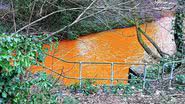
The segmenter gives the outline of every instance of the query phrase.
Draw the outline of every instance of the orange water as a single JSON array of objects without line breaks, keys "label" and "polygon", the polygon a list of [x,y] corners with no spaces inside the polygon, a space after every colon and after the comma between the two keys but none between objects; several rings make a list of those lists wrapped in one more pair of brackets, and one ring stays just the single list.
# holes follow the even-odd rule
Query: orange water
[{"label": "orange water", "polygon": [[[68,41],[70,40],[61,41],[59,42],[59,46],[51,52],[48,53],[51,54],[57,57],[70,61],[85,61],[89,62],[93,61],[98,62],[138,62],[142,60],[143,59],[144,51],[138,42],[137,39],[135,27],[129,27],[131,28],[118,29],[97,33],[96,33],[81,37],[76,40]],[[79,77],[79,65],[77,64],[71,64],[62,62],[49,56],[47,56],[45,61],[45,65],[50,68],[59,73],[63,72],[62,73],[67,76],[74,77]],[[82,65],[83,69],[82,70],[82,77],[85,78],[110,78],[111,76],[110,65]],[[157,35],[159,39],[161,37],[156,34],[164,33],[169,34],[165,29],[159,29],[160,26],[159,26],[158,22],[152,22],[142,25],[142,27],[154,40]],[[115,65],[114,68],[114,78],[123,78],[127,79],[128,77],[128,67],[131,65]],[[68,79],[61,77],[60,79],[64,84],[68,85],[79,81],[72,79]],[[34,71],[39,71],[43,70],[57,77],[57,75],[48,70],[41,67],[33,67]],[[102,84],[110,84],[110,80],[106,80],[101,81],[97,81],[97,83]],[[162,18],[164,23],[165,21],[169,23],[168,18]],[[118,81],[114,81],[115,84]],[[44,47],[48,47],[50,46],[46,46]]]}]

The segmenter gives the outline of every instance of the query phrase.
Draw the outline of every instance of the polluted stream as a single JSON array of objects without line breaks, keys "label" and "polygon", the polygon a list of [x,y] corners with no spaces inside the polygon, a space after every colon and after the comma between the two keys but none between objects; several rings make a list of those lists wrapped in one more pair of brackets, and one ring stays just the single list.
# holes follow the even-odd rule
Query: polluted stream
[{"label": "polluted stream", "polygon": [[[67,40],[59,41],[59,44],[57,48],[53,48],[53,50],[48,52],[48,54],[55,56],[55,57],[74,62],[112,62],[135,63],[142,63],[145,58],[145,53],[143,49],[137,40],[136,29],[133,25],[133,27],[119,29],[115,29],[107,31],[97,33],[89,34],[88,35],[79,37],[77,40]],[[109,84],[111,83],[111,78],[115,79],[118,78],[128,79],[129,67],[132,65],[115,64],[113,69],[111,69],[111,64],[84,64],[80,65],[76,63],[67,63],[59,60],[51,56],[47,56],[44,63],[45,66],[55,71],[56,72],[65,76],[78,78],[83,77],[81,78],[102,79],[110,79],[110,80],[97,80],[96,83],[99,84]],[[175,52],[175,44],[173,40],[173,35],[170,34],[172,27],[171,25],[173,18],[172,16],[166,16],[168,17],[163,17],[156,21],[144,24],[141,27],[145,30],[148,35],[154,39],[162,50],[167,53],[172,54]],[[60,76],[50,70],[44,68],[39,66],[32,66],[32,72],[44,71],[56,77]],[[75,83],[80,81],[76,79],[71,79],[65,78],[61,76],[60,81],[66,85],[74,84]],[[127,81],[123,81],[113,80],[113,84],[120,82],[127,83]],[[143,37],[146,42],[151,46],[149,42]],[[44,46],[45,47],[50,48],[49,44]],[[80,72],[80,66],[82,69]],[[110,71],[113,70],[113,74],[112,71]]]}]

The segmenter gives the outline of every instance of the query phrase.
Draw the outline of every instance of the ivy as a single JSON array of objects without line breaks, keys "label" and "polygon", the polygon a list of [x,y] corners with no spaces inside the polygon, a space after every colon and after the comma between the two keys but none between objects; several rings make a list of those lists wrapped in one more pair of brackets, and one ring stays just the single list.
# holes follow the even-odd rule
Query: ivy
[{"label": "ivy", "polygon": [[[40,93],[34,95],[30,98],[27,96],[30,95],[30,89],[33,85],[37,86],[42,89],[40,90],[46,91],[45,93],[52,87],[52,83],[47,81],[47,75],[45,74],[38,75],[41,77],[35,79],[33,78],[30,80],[25,80],[24,77],[26,74],[26,70],[30,68],[33,65],[37,65],[37,63],[43,62],[45,58],[44,50],[43,47],[43,43],[34,41],[39,40],[44,37],[40,36],[27,36],[16,34],[8,34],[2,33],[4,34],[0,34],[0,81],[1,79],[0,86],[0,98],[2,98],[4,103],[8,102],[15,103],[21,103],[25,102],[30,101],[31,98],[34,97],[33,101],[41,98],[37,98]],[[44,94],[41,96],[45,96],[45,94]]]},{"label": "ivy", "polygon": [[181,53],[183,52],[183,46],[184,42],[183,38],[184,32],[184,20],[185,16],[184,12],[184,8],[181,8],[185,6],[185,1],[183,0],[178,0],[179,7],[178,7],[176,11],[174,25],[173,30],[174,28],[174,34],[175,42],[177,47],[177,51]]}]

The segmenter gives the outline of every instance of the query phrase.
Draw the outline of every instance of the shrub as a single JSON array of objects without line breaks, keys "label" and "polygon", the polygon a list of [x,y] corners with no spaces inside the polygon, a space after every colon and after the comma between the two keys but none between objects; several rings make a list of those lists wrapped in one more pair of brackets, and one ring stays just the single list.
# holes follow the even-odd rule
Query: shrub
[{"label": "shrub", "polygon": [[185,75],[177,75],[175,80],[177,80],[175,81],[179,84],[185,84]]},{"label": "shrub", "polygon": [[40,73],[32,74],[30,73],[28,78],[24,78],[22,82],[15,85],[16,87],[15,94],[16,92],[15,98],[13,100],[14,103],[24,104],[28,103],[35,104],[40,104],[48,102],[46,103],[51,104],[56,104],[57,102],[57,95],[53,94],[52,89],[56,87],[56,86],[53,85],[54,81],[53,81],[54,79],[45,73],[43,72],[38,72]]},{"label": "shrub", "polygon": [[185,85],[184,87],[185,83],[185,75],[181,74],[179,76],[178,74],[175,78],[175,81],[177,85],[176,84],[176,89],[181,91],[185,91]]},{"label": "shrub", "polygon": [[79,104],[79,101],[76,99],[75,98],[66,96],[64,99],[63,104]]},{"label": "shrub", "polygon": [[72,92],[76,92],[74,93],[79,92],[80,92],[80,91],[85,94],[87,95],[96,93],[98,91],[98,87],[95,85],[95,81],[93,80],[87,79],[82,82],[82,86],[81,89],[78,83],[77,83],[70,85],[69,88],[71,91]]},{"label": "shrub", "polygon": [[[27,75],[27,71],[31,66],[44,61],[45,54],[44,53],[43,46],[42,48],[43,43],[35,41],[38,40],[43,37],[39,36],[27,36],[15,34],[0,34],[0,81],[1,79],[0,86],[0,97],[3,101],[5,103],[9,102],[10,103],[25,103],[29,101],[32,102],[41,101],[43,100],[36,100],[39,99],[43,99],[45,96],[45,100],[49,98],[54,98],[48,92],[49,90],[52,86],[51,82],[48,81],[47,78],[46,74],[39,74],[39,78],[34,79],[24,79]],[[41,92],[42,93],[31,93],[31,89],[33,86],[37,86]]]}]

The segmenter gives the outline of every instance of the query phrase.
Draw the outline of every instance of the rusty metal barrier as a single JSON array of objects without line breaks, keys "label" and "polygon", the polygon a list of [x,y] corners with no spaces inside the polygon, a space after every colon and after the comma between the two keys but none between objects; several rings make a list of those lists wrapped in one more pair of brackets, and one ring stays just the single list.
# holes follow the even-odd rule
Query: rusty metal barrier
[{"label": "rusty metal barrier", "polygon": [[[66,63],[77,64],[79,65],[79,77],[73,77],[64,75],[57,72],[56,72],[50,68],[47,67],[42,65],[44,69],[45,68],[48,69],[58,75],[59,75],[64,78],[69,79],[74,79],[79,80],[79,84],[81,88],[82,86],[82,81],[86,79],[101,80],[110,80],[111,84],[110,82],[110,86],[114,86],[113,82],[116,80],[128,81],[130,80],[134,81],[139,80],[141,79],[132,79],[118,78],[114,78],[115,74],[114,76],[114,65],[143,65],[144,67],[143,71],[144,70],[142,81],[143,81],[143,86],[141,87],[145,88],[146,81],[156,81],[160,79],[161,78],[160,75],[161,70],[160,69],[158,64],[142,63],[133,63],[117,62],[86,62],[80,61],[82,62],[73,61],[69,61],[56,57],[52,55],[47,54],[47,55],[52,57],[58,60]],[[83,65],[85,65],[86,64],[93,65],[93,64],[97,65],[99,64],[106,65],[110,65],[110,73],[111,71],[110,76],[112,77],[108,78],[86,78],[82,76],[83,69]],[[150,66],[153,65],[157,66],[158,71],[158,75],[156,79],[147,79],[147,75],[148,71],[147,70],[147,66]],[[124,70],[126,70],[125,68]]]}]

